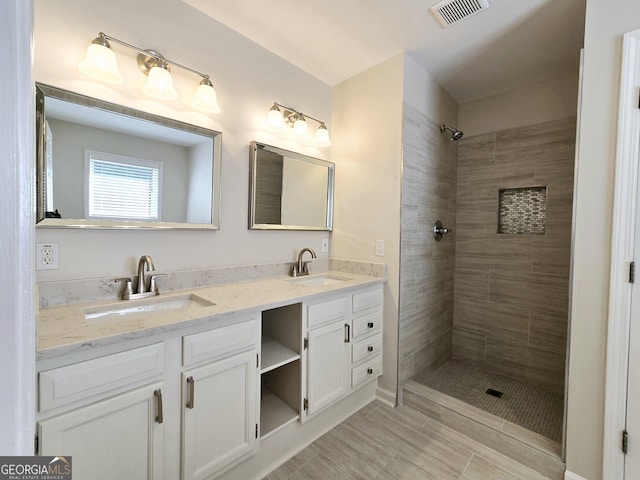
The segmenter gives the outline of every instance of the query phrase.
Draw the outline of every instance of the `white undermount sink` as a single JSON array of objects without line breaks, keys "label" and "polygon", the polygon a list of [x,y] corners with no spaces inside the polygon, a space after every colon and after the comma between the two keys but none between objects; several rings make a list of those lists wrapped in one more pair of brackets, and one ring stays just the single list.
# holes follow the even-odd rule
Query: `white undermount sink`
[{"label": "white undermount sink", "polygon": [[111,304],[94,307],[83,308],[82,311],[86,319],[90,321],[101,320],[127,320],[131,318],[136,318],[154,313],[175,312],[182,312],[192,309],[197,309],[215,305],[215,303],[193,294],[183,294],[185,295],[167,296],[157,296],[145,299],[135,300],[124,300],[118,303]]},{"label": "white undermount sink", "polygon": [[351,279],[351,278],[328,274],[322,274],[316,275],[296,278],[289,281],[295,284],[305,286],[326,286],[346,281]]}]

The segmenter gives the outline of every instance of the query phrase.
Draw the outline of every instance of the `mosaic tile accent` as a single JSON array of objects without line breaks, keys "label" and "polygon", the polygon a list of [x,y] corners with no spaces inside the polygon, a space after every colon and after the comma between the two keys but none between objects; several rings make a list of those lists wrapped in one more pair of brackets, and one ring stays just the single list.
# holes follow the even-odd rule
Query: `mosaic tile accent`
[{"label": "mosaic tile accent", "polygon": [[499,190],[499,209],[498,234],[545,235],[546,217],[547,189],[545,185],[541,187],[530,187],[503,189]]}]

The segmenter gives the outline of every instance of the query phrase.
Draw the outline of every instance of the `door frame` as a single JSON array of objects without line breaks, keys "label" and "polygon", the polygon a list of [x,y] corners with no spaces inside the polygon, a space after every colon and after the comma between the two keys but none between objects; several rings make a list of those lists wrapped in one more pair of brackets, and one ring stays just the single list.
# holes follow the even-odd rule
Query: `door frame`
[{"label": "door frame", "polygon": [[634,255],[636,212],[640,149],[640,104],[640,29],[624,34],[618,118],[612,233],[610,283],[607,338],[604,429],[603,478],[624,478],[624,455],[621,449],[621,436],[626,424],[627,391],[632,285],[629,281],[629,267]]}]

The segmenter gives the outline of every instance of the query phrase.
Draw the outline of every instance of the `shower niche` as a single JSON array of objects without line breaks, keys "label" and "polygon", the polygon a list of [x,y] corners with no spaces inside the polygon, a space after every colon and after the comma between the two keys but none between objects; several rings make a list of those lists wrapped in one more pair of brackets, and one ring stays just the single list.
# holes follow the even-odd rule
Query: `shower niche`
[{"label": "shower niche", "polygon": [[498,234],[527,235],[545,235],[546,227],[547,197],[547,186],[535,186],[533,187],[526,187],[502,189],[499,190],[498,206]]}]

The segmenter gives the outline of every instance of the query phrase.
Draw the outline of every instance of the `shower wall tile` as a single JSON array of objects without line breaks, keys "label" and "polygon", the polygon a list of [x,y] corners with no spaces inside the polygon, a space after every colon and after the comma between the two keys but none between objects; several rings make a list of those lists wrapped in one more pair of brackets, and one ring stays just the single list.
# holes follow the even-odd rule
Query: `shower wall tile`
[{"label": "shower wall tile", "polygon": [[567,326],[566,315],[540,310],[536,310],[531,314],[530,337],[530,344],[535,347],[545,350],[560,354],[566,354],[567,338]]},{"label": "shower wall tile", "polygon": [[533,309],[539,308],[565,315],[568,315],[568,276],[546,275],[528,272],[492,272],[489,281],[489,301],[500,304],[520,306],[527,306]]},{"label": "shower wall tile", "polygon": [[488,302],[484,303],[457,301],[455,307],[455,316],[464,320],[457,325],[468,330],[472,330],[505,341],[527,343],[529,336],[529,330],[531,311],[527,308],[507,306]]},{"label": "shower wall tile", "polygon": [[495,162],[495,133],[475,136],[470,138],[460,145],[458,151],[458,169],[475,166],[492,166]]},{"label": "shower wall tile", "polygon": [[481,362],[485,361],[486,355],[486,349],[487,337],[482,332],[464,328],[454,325],[453,334],[453,357],[464,358],[471,361]]},{"label": "shower wall tile", "polygon": [[456,222],[457,142],[451,142],[447,136],[440,133],[439,124],[430,120],[411,105],[405,103],[403,117],[403,180],[402,189],[399,324],[399,369],[398,374],[400,385],[410,379],[418,372],[428,372],[436,368],[452,355],[452,344],[455,255],[455,231],[448,235],[440,242],[435,242],[432,231],[434,222],[439,219],[445,226],[453,229]]},{"label": "shower wall tile", "polygon": [[413,379],[419,382],[427,377],[442,364],[442,358],[446,356],[445,349],[445,339],[451,338],[450,332],[449,334],[432,343],[426,344],[421,348],[415,351],[413,355],[413,369],[416,373],[413,375]]},{"label": "shower wall tile", "polygon": [[487,366],[500,364],[500,372],[519,378],[525,378],[533,383],[536,383],[560,392],[564,392],[564,370],[558,368],[559,363],[564,365],[565,359],[564,353],[557,353],[527,345],[520,344],[522,343],[498,341],[490,337],[487,341],[486,357],[483,364]]},{"label": "shower wall tile", "polygon": [[515,238],[507,238],[495,234],[487,235],[480,234],[473,236],[465,235],[463,230],[462,239],[457,238],[456,247],[456,268],[460,270],[486,269],[498,268],[502,270],[512,270],[521,271],[531,266],[532,242],[531,237],[519,236]]},{"label": "shower wall tile", "polygon": [[489,272],[483,269],[475,270],[466,270],[456,269],[455,273],[456,277],[454,285],[455,291],[454,296],[456,306],[459,301],[488,302],[489,296]]},{"label": "shower wall tile", "polygon": [[563,232],[565,233],[553,236],[543,236],[532,239],[531,262],[531,268],[533,272],[551,275],[565,276],[568,277],[570,264],[570,249],[571,243],[570,232]]},{"label": "shower wall tile", "polygon": [[[453,354],[476,362],[490,369],[562,390],[564,375],[568,313],[568,279],[569,271],[575,139],[575,117],[466,138],[460,140],[457,185],[454,309]],[[546,235],[497,235],[498,207],[498,190],[517,187],[547,186]]]}]

